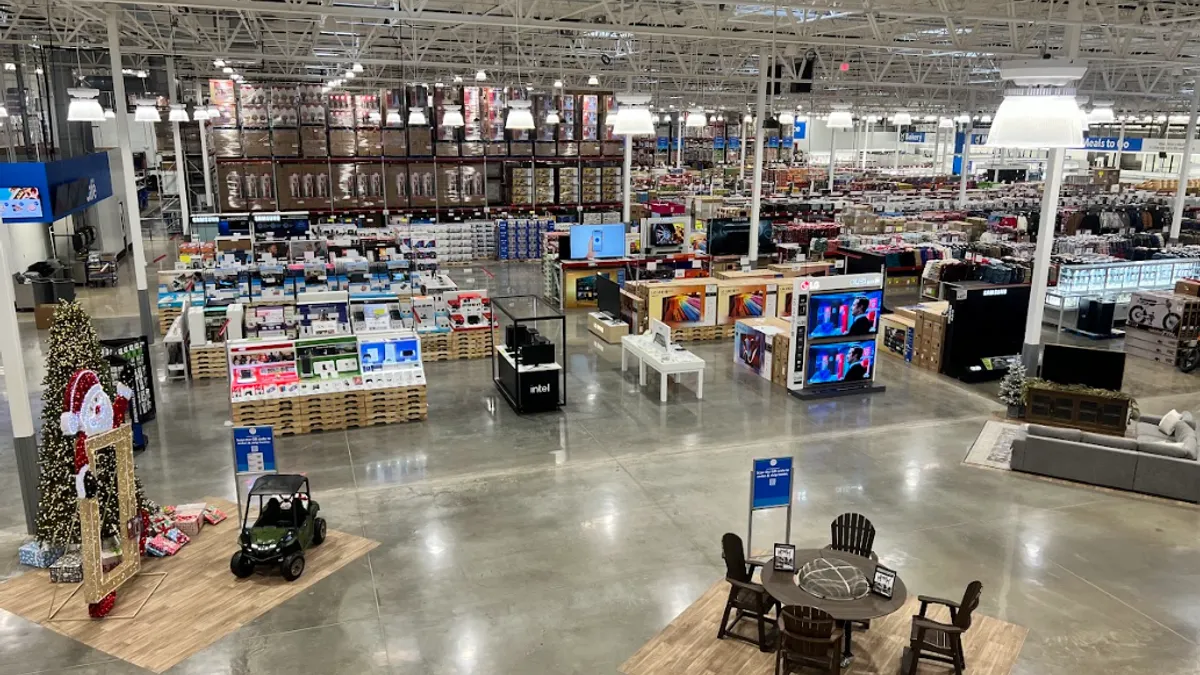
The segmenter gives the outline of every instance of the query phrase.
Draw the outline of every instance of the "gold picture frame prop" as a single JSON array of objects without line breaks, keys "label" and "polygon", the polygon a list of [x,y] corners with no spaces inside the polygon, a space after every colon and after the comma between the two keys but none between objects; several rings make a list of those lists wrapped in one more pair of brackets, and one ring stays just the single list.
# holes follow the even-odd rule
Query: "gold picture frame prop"
[{"label": "gold picture frame prop", "polygon": [[90,436],[84,441],[88,464],[93,467],[97,466],[98,452],[108,448],[114,449],[117,478],[119,521],[123,525],[118,535],[121,546],[121,561],[106,572],[103,566],[100,505],[97,497],[83,497],[78,499],[81,531],[81,543],[84,599],[90,604],[98,603],[138,573],[141,568],[140,544],[142,523],[137,504],[132,433],[132,426],[127,423],[115,429]]}]

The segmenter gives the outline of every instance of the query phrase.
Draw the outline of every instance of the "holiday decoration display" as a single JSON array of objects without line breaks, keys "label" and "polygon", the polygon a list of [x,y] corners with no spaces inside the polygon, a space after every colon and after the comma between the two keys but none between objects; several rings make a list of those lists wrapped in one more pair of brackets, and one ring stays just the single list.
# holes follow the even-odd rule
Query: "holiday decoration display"
[{"label": "holiday decoration display", "polygon": [[31,541],[22,545],[19,549],[19,564],[41,568],[48,568],[64,554],[62,549],[54,548],[37,541]]},{"label": "holiday decoration display", "polygon": [[[85,426],[100,427],[104,421],[95,415],[109,415],[106,410],[97,411],[94,405],[100,392],[115,393],[109,367],[102,355],[97,337],[87,314],[76,302],[62,302],[56,308],[48,342],[43,387],[43,408],[39,452],[39,507],[36,523],[36,539],[51,549],[65,549],[81,542],[75,480],[78,439],[62,427],[65,421],[71,431],[82,431]],[[89,468],[99,505],[103,536],[117,535],[122,528],[114,482],[118,473],[113,453],[103,453],[98,462]],[[141,485],[131,476],[131,487],[135,488],[139,507],[152,511],[142,492]],[[116,406],[109,407],[114,418],[123,418],[128,400],[118,396]],[[86,381],[71,381],[79,370],[93,371]],[[76,397],[80,406],[74,415],[63,416]]]},{"label": "holiday decoration display", "polygon": [[208,524],[213,525],[218,524],[227,518],[227,515],[219,509],[213,506],[207,506],[204,510],[204,519]]},{"label": "holiday decoration display", "polygon": [[54,583],[78,583],[83,581],[83,563],[82,556],[78,553],[69,553],[62,556],[54,563],[50,567],[50,580]]},{"label": "holiday decoration display", "polygon": [[1000,400],[1008,406],[1009,412],[1009,417],[1019,417],[1020,409],[1024,404],[1026,376],[1026,368],[1020,363],[1013,363],[1001,381],[999,396]]}]

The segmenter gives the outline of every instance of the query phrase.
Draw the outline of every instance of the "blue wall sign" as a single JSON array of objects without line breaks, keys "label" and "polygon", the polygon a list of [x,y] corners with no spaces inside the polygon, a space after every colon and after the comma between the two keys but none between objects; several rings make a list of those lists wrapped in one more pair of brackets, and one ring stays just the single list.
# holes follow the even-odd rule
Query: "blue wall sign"
[{"label": "blue wall sign", "polygon": [[986,145],[989,136],[985,133],[981,133],[979,134],[972,134],[971,139],[971,145]]},{"label": "blue wall sign", "polygon": [[793,139],[798,140],[802,140],[806,138],[807,126],[807,121],[795,121],[794,126]]},{"label": "blue wall sign", "polygon": [[724,137],[717,136],[713,138],[714,144],[714,150],[723,150],[726,145]]},{"label": "blue wall sign", "polygon": [[252,426],[234,427],[233,431],[235,462],[235,469],[237,473],[254,472],[277,472],[273,432],[273,427],[269,425],[264,426]]},{"label": "blue wall sign", "polygon": [[770,136],[766,138],[766,148],[778,148],[780,144],[780,139],[776,136]]},{"label": "blue wall sign", "polygon": [[11,188],[7,195],[0,193],[0,217],[16,222],[52,222],[87,208],[113,195],[107,152],[87,155],[48,163],[32,162],[0,163],[0,188]]},{"label": "blue wall sign", "polygon": [[[1118,144],[1122,139],[1115,137],[1093,137],[1086,138],[1084,148],[1089,150],[1110,151],[1114,152],[1118,150]],[[1121,149],[1126,152],[1138,152],[1142,150],[1142,138],[1124,138]]]},{"label": "blue wall sign", "polygon": [[792,468],[793,460],[790,456],[780,458],[754,459],[754,479],[752,485],[752,509],[756,510],[789,506],[792,490]]},{"label": "blue wall sign", "polygon": [[925,143],[926,136],[926,132],[907,132],[902,134],[901,141],[907,143]]}]

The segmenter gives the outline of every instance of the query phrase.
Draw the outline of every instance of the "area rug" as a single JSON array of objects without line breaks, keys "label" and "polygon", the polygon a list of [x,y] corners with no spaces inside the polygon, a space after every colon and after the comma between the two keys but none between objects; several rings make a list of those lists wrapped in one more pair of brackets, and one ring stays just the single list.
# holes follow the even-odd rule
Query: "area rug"
[{"label": "area rug", "polygon": [[[141,573],[121,588],[112,615],[102,620],[87,620],[85,604],[77,584],[52,584],[45,570],[31,571],[0,584],[0,608],[110,655],[156,673],[162,673],[287,600],[303,592],[379,545],[374,541],[329,529],[325,543],[308,551],[303,575],[294,582],[287,582],[276,572],[261,572],[245,580],[235,578],[229,568],[229,558],[237,548],[237,505],[221,499],[205,500],[233,516],[218,525],[208,525],[173,557],[144,559]],[[168,637],[169,645],[152,636]]]},{"label": "area rug", "polygon": [[[716,583],[622,665],[618,671],[624,675],[712,675],[716,673],[743,675],[768,675],[774,672],[775,653],[762,653],[757,647],[737,640],[716,638],[729,586],[723,580]],[[919,611],[919,603],[915,596],[893,614],[871,622],[870,630],[853,632],[854,661],[841,672],[851,675],[893,675],[898,671],[904,648],[909,644],[911,617]],[[964,637],[965,659],[970,675],[1007,675],[1013,668],[1028,632],[1026,628],[976,613],[971,627]],[[947,666],[921,661],[918,673],[931,675],[950,672]],[[928,614],[936,620],[949,621],[949,616],[942,607]],[[739,622],[739,633],[744,626],[748,635],[751,621]]]},{"label": "area rug", "polygon": [[1013,440],[1021,435],[1024,431],[1023,425],[992,420],[988,420],[962,462],[966,464],[996,469],[1009,470]]}]

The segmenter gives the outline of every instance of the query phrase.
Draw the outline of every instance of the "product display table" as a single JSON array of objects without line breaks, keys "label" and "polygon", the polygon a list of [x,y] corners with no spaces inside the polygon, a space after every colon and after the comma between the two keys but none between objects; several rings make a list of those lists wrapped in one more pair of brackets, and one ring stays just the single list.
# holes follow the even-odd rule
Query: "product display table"
[{"label": "product display table", "polygon": [[646,371],[647,365],[660,373],[660,401],[667,402],[667,376],[673,374],[677,382],[681,373],[697,373],[697,398],[702,400],[705,361],[689,351],[682,349],[665,349],[655,342],[652,335],[626,335],[621,338],[622,348],[622,373],[628,370],[628,358],[631,353],[639,362],[639,383],[644,386],[646,382]]},{"label": "product display table", "polygon": [[[811,606],[823,610],[839,621],[844,622],[845,642],[843,657],[844,664],[852,657],[851,646],[852,622],[871,620],[891,614],[900,608],[907,599],[907,590],[899,576],[895,577],[891,599],[872,593],[853,599],[843,600],[813,595],[798,584],[795,573],[774,571],[773,558],[762,567],[762,584],[769,594],[783,605]],[[845,563],[858,569],[867,580],[873,579],[877,563],[871,559],[844,552],[827,549],[796,550],[795,568],[800,571],[807,564],[819,558]]]}]

